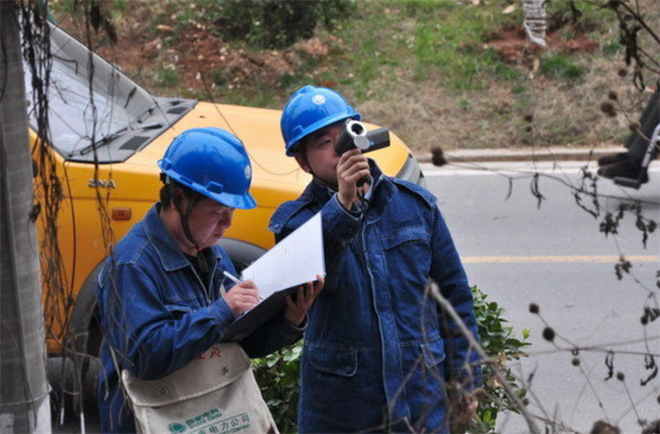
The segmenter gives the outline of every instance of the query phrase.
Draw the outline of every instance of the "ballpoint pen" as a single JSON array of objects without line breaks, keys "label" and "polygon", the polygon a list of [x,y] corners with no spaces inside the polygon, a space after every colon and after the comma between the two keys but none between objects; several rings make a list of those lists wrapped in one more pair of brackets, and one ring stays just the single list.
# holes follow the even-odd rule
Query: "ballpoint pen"
[{"label": "ballpoint pen", "polygon": [[[236,284],[241,284],[242,282],[241,280],[234,276],[230,273],[225,270],[223,273],[225,276]],[[263,299],[260,294],[259,297],[259,301],[263,301]]]},{"label": "ballpoint pen", "polygon": [[234,276],[230,273],[226,271],[224,271],[223,274],[232,281],[236,284],[241,284],[242,282],[241,280]]}]

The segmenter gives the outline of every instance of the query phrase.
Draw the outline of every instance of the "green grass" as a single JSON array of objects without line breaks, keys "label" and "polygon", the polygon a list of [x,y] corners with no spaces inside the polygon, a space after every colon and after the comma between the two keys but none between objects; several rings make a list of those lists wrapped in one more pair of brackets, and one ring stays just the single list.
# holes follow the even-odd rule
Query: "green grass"
[{"label": "green grass", "polygon": [[370,95],[386,93],[387,89],[380,88],[374,83],[407,71],[413,71],[417,80],[436,79],[443,85],[455,90],[486,89],[492,80],[510,81],[519,79],[521,74],[515,66],[505,64],[494,50],[484,47],[484,43],[504,25],[516,19],[512,16],[502,16],[499,6],[488,4],[476,7],[451,0],[408,0],[369,2],[361,3],[356,19],[344,22],[338,36],[349,44],[347,51],[339,60],[336,70],[351,71],[338,81],[348,84],[354,88],[356,97],[360,102]]},{"label": "green grass", "polygon": [[423,76],[435,69],[445,85],[455,90],[472,90],[485,88],[488,84],[488,78],[493,76],[502,80],[510,80],[518,78],[519,74],[515,68],[505,64],[492,49],[484,48],[484,44],[498,29],[509,21],[508,17],[501,14],[498,8],[490,7],[472,7],[468,6],[440,7],[445,3],[439,2],[434,12],[419,16],[413,48],[417,62],[417,67]]},{"label": "green grass", "polygon": [[604,56],[614,56],[618,55],[624,51],[624,47],[620,44],[618,36],[612,38],[608,40],[602,45],[601,50]]},{"label": "green grass", "polygon": [[169,69],[163,69],[158,71],[157,75],[158,85],[165,88],[169,88],[178,86],[181,80],[180,74],[177,71]]},{"label": "green grass", "polygon": [[561,53],[546,55],[541,60],[541,64],[540,69],[542,74],[553,79],[569,81],[575,81],[581,79],[585,73],[585,68],[581,66],[571,57]]},{"label": "green grass", "polygon": [[402,2],[404,9],[407,16],[416,16],[421,17],[430,14],[434,14],[440,11],[454,11],[462,5],[453,0],[406,0]]},{"label": "green grass", "polygon": [[238,105],[267,108],[281,108],[278,104],[274,104],[279,95],[277,89],[270,85],[256,80],[254,83],[236,88],[227,93],[221,98],[223,103]]}]

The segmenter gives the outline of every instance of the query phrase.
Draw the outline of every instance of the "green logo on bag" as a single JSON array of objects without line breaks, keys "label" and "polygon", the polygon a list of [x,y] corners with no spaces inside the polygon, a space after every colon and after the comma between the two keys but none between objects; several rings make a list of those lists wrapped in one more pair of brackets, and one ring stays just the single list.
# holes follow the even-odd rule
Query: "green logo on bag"
[{"label": "green logo on bag", "polygon": [[179,434],[185,432],[187,428],[184,424],[178,423],[172,423],[168,425],[168,427],[169,431],[174,434]]}]

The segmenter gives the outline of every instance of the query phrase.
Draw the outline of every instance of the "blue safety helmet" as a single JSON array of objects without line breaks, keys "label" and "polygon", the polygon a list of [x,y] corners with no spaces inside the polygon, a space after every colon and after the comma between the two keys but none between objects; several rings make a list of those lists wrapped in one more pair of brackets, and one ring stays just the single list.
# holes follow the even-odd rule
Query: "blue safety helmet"
[{"label": "blue safety helmet", "polygon": [[281,130],[285,144],[286,156],[293,156],[298,150],[300,140],[312,133],[331,124],[348,118],[360,120],[361,116],[348,103],[343,96],[333,90],[327,88],[310,86],[309,85],[300,89],[293,94],[283,111],[281,119]]},{"label": "blue safety helmet", "polygon": [[242,142],[234,135],[219,128],[208,127],[187,130],[175,138],[168,148],[163,158],[157,163],[167,177],[203,195],[229,207],[241,209],[251,209],[256,206],[256,202],[249,192],[252,176],[251,164]]}]

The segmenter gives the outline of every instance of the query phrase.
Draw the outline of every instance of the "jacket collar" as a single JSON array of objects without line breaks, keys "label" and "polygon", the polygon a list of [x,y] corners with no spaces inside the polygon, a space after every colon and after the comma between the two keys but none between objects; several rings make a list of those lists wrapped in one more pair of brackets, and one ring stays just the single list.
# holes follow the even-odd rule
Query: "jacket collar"
[{"label": "jacket collar", "polygon": [[[167,271],[171,271],[191,266],[190,262],[183,253],[165,227],[159,216],[159,213],[162,207],[160,203],[156,203],[149,211],[142,221],[145,232],[150,243],[151,243],[159,258],[162,266]],[[222,259],[219,246],[213,246],[211,249],[211,256],[216,260]]]},{"label": "jacket collar", "polygon": [[391,200],[398,190],[396,186],[390,179],[390,178],[382,174],[382,173],[373,160],[369,160],[371,167],[372,177],[374,178],[373,193],[369,202],[369,210],[366,214],[366,223],[371,224],[380,220]]}]

